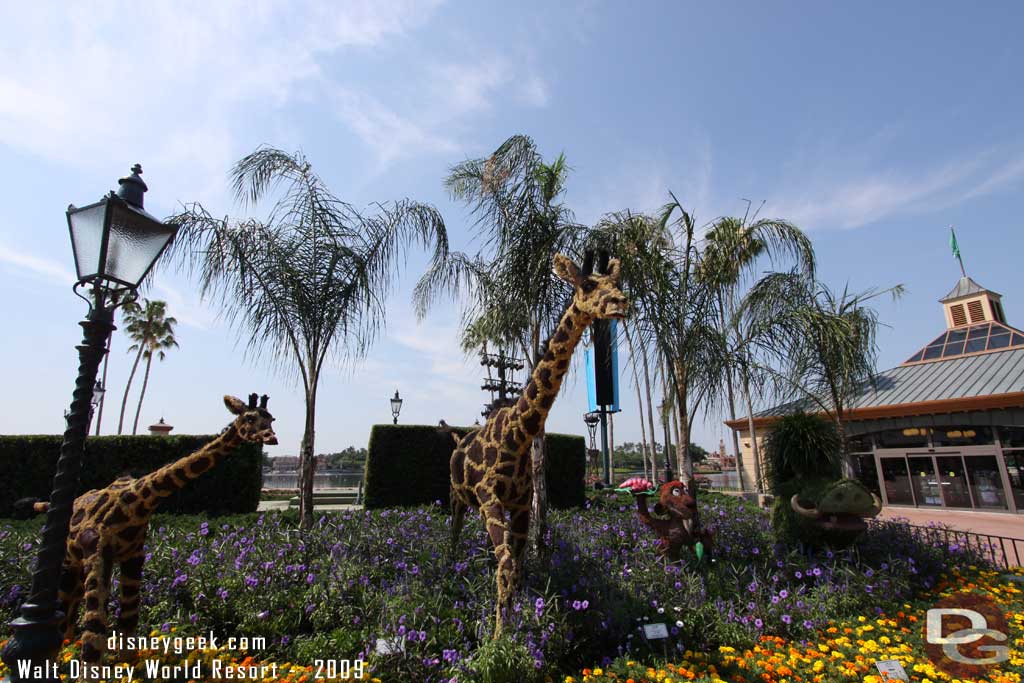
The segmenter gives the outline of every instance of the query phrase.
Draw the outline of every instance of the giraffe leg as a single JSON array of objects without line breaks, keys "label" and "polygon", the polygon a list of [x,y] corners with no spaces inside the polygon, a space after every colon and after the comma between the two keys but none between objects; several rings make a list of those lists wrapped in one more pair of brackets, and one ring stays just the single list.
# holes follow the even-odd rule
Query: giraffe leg
[{"label": "giraffe leg", "polygon": [[108,547],[98,546],[92,554],[87,556],[84,563],[85,571],[85,617],[82,640],[82,660],[89,664],[98,663],[102,655],[107,628],[106,610],[109,587],[109,579],[110,551]]},{"label": "giraffe leg", "polygon": [[530,518],[530,507],[514,510],[511,515],[509,534],[513,564],[512,588],[518,590],[522,585]]},{"label": "giraffe leg", "polygon": [[118,627],[121,632],[127,635],[134,635],[136,630],[139,618],[140,590],[144,561],[144,554],[140,553],[126,560],[121,562],[120,587],[120,614],[118,620]]},{"label": "giraffe leg", "polygon": [[467,508],[466,504],[459,498],[455,491],[451,491],[451,510],[452,514],[451,525],[451,544],[450,549],[453,562],[458,556],[457,549],[462,526]]},{"label": "giraffe leg", "polygon": [[481,510],[494,550],[498,563],[496,574],[497,597],[495,617],[496,619],[494,637],[496,639],[501,636],[503,628],[503,609],[510,607],[511,590],[514,573],[513,559],[508,542],[508,528],[505,521],[504,508],[496,502],[481,505]]},{"label": "giraffe leg", "polygon": [[79,605],[83,596],[84,589],[81,566],[65,563],[61,572],[59,591],[59,601],[64,615],[63,619],[59,625],[60,631],[64,634],[64,638],[69,640],[73,639]]}]

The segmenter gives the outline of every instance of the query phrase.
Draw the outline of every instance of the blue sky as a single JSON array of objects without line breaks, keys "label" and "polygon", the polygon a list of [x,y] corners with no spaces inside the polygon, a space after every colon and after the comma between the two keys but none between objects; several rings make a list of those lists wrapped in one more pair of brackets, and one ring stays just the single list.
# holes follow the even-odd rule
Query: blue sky
[{"label": "blue sky", "polygon": [[[442,189],[447,168],[465,158],[484,156],[515,132],[531,135],[548,158],[564,152],[572,169],[565,201],[588,224],[614,209],[656,209],[672,190],[702,221],[745,210],[744,198],[765,203],[762,215],[789,219],[811,233],[827,283],[859,289],[903,283],[908,293],[898,302],[880,301],[880,368],[896,365],[944,328],[940,299],[960,276],[948,246],[948,225],[955,224],[969,275],[1002,295],[1009,323],[1024,327],[1024,289],[1019,276],[1021,191],[1024,186],[1024,50],[1017,35],[1024,13],[1020,3],[631,3],[286,2],[124,4],[8,3],[0,10],[0,181],[5,189],[0,228],[0,280],[8,323],[1,343],[6,388],[0,395],[0,433],[59,432],[78,363],[74,351],[85,306],[71,294],[72,263],[64,214],[67,205],[95,202],[136,161],[144,165],[150,212],[167,216],[183,202],[200,201],[216,215],[236,214],[226,179],[231,163],[261,144],[302,151],[338,196],[358,206],[405,197],[435,203],[447,220],[453,248],[469,248],[471,218]],[[387,331],[360,366],[329,371],[319,397],[317,451],[365,444],[371,424],[389,420],[388,398],[397,386],[405,399],[402,423],[471,423],[479,411],[481,367],[456,349],[458,308],[442,304],[418,325],[408,295],[424,261],[414,254],[388,307]],[[221,394],[269,393],[281,440],[276,455],[298,451],[303,407],[295,382],[243,357],[229,328],[198,299],[194,281],[166,271],[151,291],[179,318],[179,349],[154,368],[140,424],[164,417],[182,433],[216,432],[228,421]],[[583,433],[584,383],[571,378],[548,418],[548,430]],[[114,337],[104,434],[113,428],[130,362],[123,336]],[[635,398],[616,422],[616,441],[639,439]],[[711,448],[727,433],[716,415],[696,427],[696,441]]]}]

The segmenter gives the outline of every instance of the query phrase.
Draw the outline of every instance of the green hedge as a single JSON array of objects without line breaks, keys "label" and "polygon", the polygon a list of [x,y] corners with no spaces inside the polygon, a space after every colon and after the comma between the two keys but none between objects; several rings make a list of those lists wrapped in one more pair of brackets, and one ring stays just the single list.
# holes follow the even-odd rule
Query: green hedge
[{"label": "green hedge", "polygon": [[[454,446],[451,435],[439,433],[436,426],[406,425],[375,425],[371,430],[365,474],[364,499],[367,508],[415,506],[440,501],[447,506],[449,501],[450,459]],[[549,505],[554,508],[567,508],[581,506],[585,503],[585,445],[583,437],[548,433],[546,437],[547,451],[547,477]],[[469,428],[453,428],[460,435],[465,435]]]},{"label": "green hedge", "polygon": [[[225,457],[212,469],[165,500],[160,508],[161,512],[223,514],[251,512],[256,510],[262,485],[261,444],[244,444],[233,453]],[[111,436],[89,437],[86,441],[80,488],[80,492],[104,487],[123,474],[143,475],[195,451],[215,437],[207,435],[178,435],[174,436]],[[49,500],[62,439],[62,435],[0,435],[0,517],[10,516],[14,502],[26,496]]]}]

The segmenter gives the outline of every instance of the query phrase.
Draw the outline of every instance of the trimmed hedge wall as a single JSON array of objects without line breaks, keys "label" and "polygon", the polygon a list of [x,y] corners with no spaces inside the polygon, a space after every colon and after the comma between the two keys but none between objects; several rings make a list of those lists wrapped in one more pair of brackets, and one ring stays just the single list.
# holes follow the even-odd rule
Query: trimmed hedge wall
[{"label": "trimmed hedge wall", "polygon": [[[448,505],[450,490],[450,458],[455,446],[450,435],[438,432],[436,426],[408,425],[374,425],[371,430],[365,474],[364,491],[365,507],[372,508],[415,506],[440,501]],[[582,436],[546,433],[548,504],[555,509],[582,506],[585,501],[585,442]],[[462,436],[471,428],[453,428],[454,432]]]},{"label": "trimmed hedge wall", "polygon": [[[233,453],[225,457],[212,469],[165,500],[160,508],[160,512],[224,514],[252,512],[256,510],[262,485],[262,446],[258,444],[243,444]],[[172,436],[91,436],[87,438],[81,476],[80,492],[104,487],[123,474],[143,475],[193,452],[215,437],[208,435],[176,435]],[[14,502],[26,496],[49,500],[63,435],[0,435],[0,517],[10,516]]]}]

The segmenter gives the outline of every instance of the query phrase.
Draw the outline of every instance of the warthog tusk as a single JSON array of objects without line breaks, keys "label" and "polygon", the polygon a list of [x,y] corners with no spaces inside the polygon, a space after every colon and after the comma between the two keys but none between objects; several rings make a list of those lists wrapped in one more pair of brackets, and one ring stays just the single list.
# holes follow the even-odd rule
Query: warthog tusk
[{"label": "warthog tusk", "polygon": [[866,517],[872,518],[876,516],[881,512],[882,508],[882,502],[876,494],[872,493],[872,497],[874,504],[870,513]]},{"label": "warthog tusk", "polygon": [[819,515],[816,509],[812,508],[806,508],[800,505],[798,498],[799,494],[794,494],[790,501],[793,511],[802,516],[813,519],[817,519]]}]

